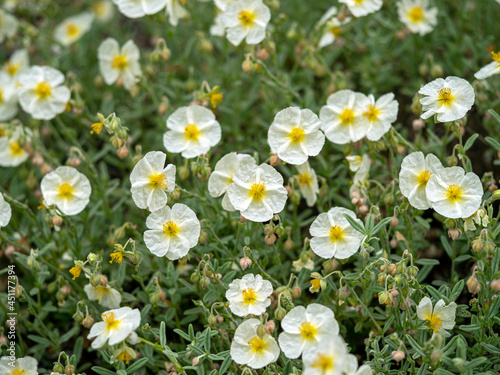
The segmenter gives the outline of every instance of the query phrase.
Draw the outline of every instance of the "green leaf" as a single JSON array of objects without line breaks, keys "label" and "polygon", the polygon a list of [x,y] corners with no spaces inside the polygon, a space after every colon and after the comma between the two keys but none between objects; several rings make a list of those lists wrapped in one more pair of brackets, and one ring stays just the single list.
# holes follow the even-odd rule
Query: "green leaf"
[{"label": "green leaf", "polygon": [[497,355],[500,355],[500,348],[497,347],[493,345],[485,343],[481,343],[480,345],[486,349],[489,353]]},{"label": "green leaf", "polygon": [[466,151],[471,148],[476,139],[478,138],[479,134],[475,133],[477,134],[472,135],[467,141],[464,146],[464,151]]},{"label": "green leaf", "polygon": [[138,360],[126,369],[126,373],[129,374],[130,374],[139,369],[143,367],[147,362],[151,360],[151,359],[146,357]]},{"label": "green leaf", "polygon": [[416,260],[416,262],[414,263],[424,266],[433,266],[438,265],[441,263],[436,259],[432,259],[423,258]]},{"label": "green leaf", "polygon": [[462,325],[458,327],[460,329],[467,332],[473,332],[479,330],[480,330],[481,327],[479,325],[475,324],[470,324],[472,325]]},{"label": "green leaf", "polygon": [[461,279],[453,288],[452,292],[451,293],[450,301],[455,301],[460,295],[464,287],[465,282],[464,279]]},{"label": "green leaf", "polygon": [[500,123],[500,115],[492,109],[489,109],[488,111],[496,120],[496,121]]},{"label": "green leaf", "polygon": [[230,366],[232,362],[232,360],[231,356],[228,356],[222,363],[219,370],[220,375],[222,375],[226,373],[226,372]]},{"label": "green leaf", "polygon": [[496,151],[500,152],[500,143],[498,141],[491,137],[486,137],[485,139]]},{"label": "green leaf", "polygon": [[205,331],[204,346],[206,351],[209,352],[210,352],[211,344],[211,334],[210,336],[211,331],[210,327],[207,327]]},{"label": "green leaf", "polygon": [[440,292],[430,285],[427,285],[426,288],[431,296],[436,300],[444,299]]},{"label": "green leaf", "polygon": [[163,320],[160,324],[159,336],[160,338],[160,344],[163,348],[166,344],[166,326],[164,321]]},{"label": "green leaf", "polygon": [[379,231],[383,229],[383,227],[387,225],[393,218],[391,217],[387,217],[380,221],[373,229],[370,233],[370,236],[375,236]]},{"label": "green leaf", "polygon": [[[191,341],[191,339],[189,335],[181,330],[182,329],[174,329],[173,331],[183,338],[188,341]],[[163,344],[162,346],[164,346]]]},{"label": "green leaf", "polygon": [[453,251],[450,244],[449,243],[447,238],[443,235],[440,238],[442,244],[445,250],[450,258],[453,259],[455,258]]},{"label": "green leaf", "polygon": [[116,375],[116,373],[101,367],[97,366],[93,366],[91,369],[95,372],[100,375]]},{"label": "green leaf", "polygon": [[[422,352],[422,348],[415,340],[410,334],[406,334],[405,336],[407,340],[414,350],[422,357],[424,357],[424,353]],[[415,358],[414,356],[413,358]]]},{"label": "green leaf", "polygon": [[61,344],[66,342],[72,337],[80,331],[80,327],[78,326],[76,326],[74,327],[66,333],[60,337],[59,342]]},{"label": "green leaf", "polygon": [[346,214],[343,214],[346,219],[354,229],[363,234],[366,234],[366,232],[362,224],[361,224],[355,219],[350,216]]}]

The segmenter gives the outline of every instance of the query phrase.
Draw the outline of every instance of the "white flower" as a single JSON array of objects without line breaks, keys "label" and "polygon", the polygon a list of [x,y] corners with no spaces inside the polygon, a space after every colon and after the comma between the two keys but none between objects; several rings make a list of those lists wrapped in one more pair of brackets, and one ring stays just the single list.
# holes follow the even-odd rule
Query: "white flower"
[{"label": "white flower", "polygon": [[438,173],[444,169],[439,159],[434,154],[428,154],[424,159],[424,154],[421,152],[413,152],[405,157],[402,162],[401,169],[399,176],[399,181],[401,192],[408,200],[411,205],[416,208],[422,210],[430,208],[431,204],[428,199],[426,193],[426,186],[433,175]]},{"label": "white flower", "polygon": [[25,143],[28,141],[29,136],[21,131],[20,128],[17,128],[10,137],[5,136],[0,138],[0,166],[7,167],[15,167],[21,164],[27,160],[29,156],[28,152],[24,148]]},{"label": "white flower", "polygon": [[232,0],[214,0],[215,5],[216,5],[219,10],[224,11],[226,10],[227,6]]},{"label": "white flower", "polygon": [[211,174],[208,181],[208,190],[210,195],[215,198],[224,194],[222,205],[225,210],[230,211],[235,211],[236,209],[232,205],[226,193],[229,186],[233,181],[233,175],[236,170],[242,166],[248,164],[256,165],[255,159],[249,155],[232,152],[221,158],[217,163],[214,170]]},{"label": "white flower", "polygon": [[99,1],[94,1],[92,4],[92,11],[96,19],[101,22],[105,22],[110,20],[113,16],[115,11],[114,12],[114,7],[111,1],[107,0],[97,0]]},{"label": "white flower", "polygon": [[323,338],[316,347],[316,350],[309,352],[303,356],[303,360],[304,368],[303,375],[342,375],[344,370],[344,363],[347,353],[346,344],[340,336],[336,335],[330,335]]},{"label": "white flower", "polygon": [[445,168],[432,176],[428,182],[426,188],[426,194],[432,208],[439,214],[449,218],[466,218],[470,216],[478,210],[481,204],[483,193],[483,189],[482,184],[478,176],[472,172],[465,174],[465,170],[460,167]]},{"label": "white flower", "polygon": [[337,13],[337,8],[334,6],[327,10],[318,23],[320,26],[325,24],[325,31],[321,37],[318,44],[318,48],[322,48],[333,43],[337,37],[341,34],[342,31],[341,26],[351,21],[351,17],[346,17],[342,22],[335,16]]},{"label": "white flower", "polygon": [[167,0],[166,9],[166,14],[168,15],[169,21],[172,26],[177,26],[179,19],[183,19],[188,17],[190,15],[182,5],[180,0]]},{"label": "white flower", "polygon": [[47,174],[41,181],[41,191],[46,205],[56,205],[60,211],[66,215],[75,215],[84,210],[90,200],[91,186],[87,177],[72,167],[64,166],[60,166],[55,170]]},{"label": "white flower", "polygon": [[293,164],[303,164],[308,160],[308,156],[315,156],[319,154],[325,142],[325,135],[320,131],[321,123],[317,115],[308,109],[301,109],[297,107],[289,107],[278,112],[275,117],[268,131],[268,141],[272,152],[277,154],[279,158],[288,163]]},{"label": "white flower", "polygon": [[358,155],[349,155],[345,157],[349,164],[349,169],[353,172],[354,172],[358,171],[362,163],[362,157]]},{"label": "white flower", "polygon": [[163,141],[165,147],[169,152],[176,153],[182,153],[183,158],[192,158],[206,153],[221,140],[221,129],[220,124],[216,121],[215,116],[212,111],[204,107],[195,105],[183,107],[178,109],[168,117],[166,125],[169,130],[164,134]]},{"label": "white flower", "polygon": [[311,207],[315,204],[317,199],[317,195],[319,192],[318,180],[315,171],[310,166],[308,162],[303,163],[305,164],[297,165],[296,168],[298,172],[297,179],[300,191],[302,195],[306,200],[307,206]]},{"label": "white flower", "polygon": [[158,12],[166,6],[168,0],[112,0],[118,7],[120,12],[127,17],[132,18],[139,18],[148,15],[154,14]]},{"label": "white flower", "polygon": [[227,193],[230,201],[236,210],[239,210],[242,216],[249,220],[260,222],[269,221],[275,213],[281,212],[284,208],[287,197],[287,192],[283,185],[283,177],[271,166],[267,164],[262,164],[258,166],[250,164],[246,164],[234,172],[233,177],[233,182],[228,188]]},{"label": "white flower", "polygon": [[98,46],[98,56],[100,72],[106,84],[110,85],[117,81],[120,76],[123,80],[123,84],[126,89],[130,89],[136,82],[138,77],[142,74],[139,61],[140,55],[139,49],[132,40],[126,42],[121,49],[117,41],[112,38],[107,38]]},{"label": "white flower", "polygon": [[438,122],[450,122],[460,119],[465,116],[474,103],[475,97],[474,90],[470,84],[465,80],[458,77],[450,76],[445,79],[439,78],[423,86],[418,92],[427,96],[419,100],[421,101],[423,112],[420,118],[426,119],[436,114]]},{"label": "white flower", "polygon": [[446,307],[444,300],[440,299],[433,308],[430,298],[424,296],[417,307],[417,314],[418,318],[425,321],[429,324],[429,328],[445,336],[451,336],[446,330],[451,329],[455,326],[455,318],[457,306],[455,302],[452,302]]},{"label": "white flower", "polygon": [[150,214],[145,222],[148,229],[144,234],[144,241],[149,250],[155,255],[159,257],[165,256],[171,260],[175,260],[184,256],[188,253],[189,249],[197,245],[201,229],[200,223],[195,214],[188,206],[180,203],[176,203],[172,207],[166,206]]},{"label": "white flower", "polygon": [[224,36],[225,32],[225,28],[222,17],[222,13],[217,13],[214,20],[214,24],[210,27],[210,34],[214,36]]},{"label": "white flower", "polygon": [[55,40],[62,44],[62,45],[67,46],[72,44],[81,38],[84,34],[90,30],[94,17],[91,12],[83,12],[83,13],[67,18],[55,28],[54,35]]},{"label": "white flower", "polygon": [[13,362],[10,357],[4,356],[0,358],[0,374],[5,375],[38,375],[38,363],[36,359],[32,357],[28,356],[23,358],[19,358],[15,359],[15,363],[13,367],[10,363]]},{"label": "white flower", "polygon": [[175,187],[175,177],[176,169],[175,165],[168,164],[165,168],[166,154],[160,151],[153,151],[146,154],[144,158],[139,161],[135,166],[130,176],[132,197],[135,203],[139,208],[148,209],[153,212],[163,207],[167,204],[167,196],[166,192],[172,192]]},{"label": "white flower", "polygon": [[366,98],[363,94],[347,90],[341,90],[328,97],[326,105],[321,108],[319,117],[322,123],[322,129],[329,140],[334,143],[341,144],[345,144],[351,142],[355,142],[363,138],[366,134],[367,129],[363,122],[363,112],[358,103]]},{"label": "white flower", "polygon": [[0,43],[2,43],[6,37],[9,38],[15,35],[17,31],[18,26],[18,22],[16,18],[12,15],[6,12],[2,9],[0,9]]},{"label": "white flower", "polygon": [[437,23],[437,17],[438,9],[434,7],[429,8],[428,0],[400,0],[397,4],[399,18],[408,28],[411,32],[420,34],[421,35],[425,35],[433,30]]},{"label": "white flower", "polygon": [[63,85],[65,77],[61,72],[53,68],[45,66],[33,66],[18,75],[18,80],[21,86],[18,90],[19,102],[24,111],[28,113],[35,119],[40,119],[49,120],[53,118],[64,111],[70,98],[70,91],[67,87]]},{"label": "white flower", "polygon": [[8,75],[4,72],[0,72],[0,121],[6,121],[12,119],[16,114],[18,110],[17,101],[18,103],[17,89],[15,81]]},{"label": "white flower", "polygon": [[[354,191],[358,191],[363,187],[364,187],[369,175],[369,171],[371,164],[371,159],[366,153],[361,157],[357,156],[356,160],[352,162],[349,159],[349,157],[345,157],[347,158],[350,164],[350,169],[356,172],[353,178],[353,183],[350,189],[350,195],[352,195]],[[361,158],[361,162],[358,164],[359,159],[357,158]]]},{"label": "white flower", "polygon": [[273,362],[277,361],[280,353],[280,349],[274,338],[270,335],[266,333],[261,338],[257,333],[257,328],[260,324],[259,320],[255,319],[249,319],[240,324],[236,330],[235,335],[230,350],[231,358],[238,364],[243,364],[255,369],[261,368]]},{"label": "white flower", "polygon": [[499,74],[500,72],[500,51],[498,52],[491,52],[493,61],[487,65],[483,67],[477,72],[474,75],[476,79],[484,79],[491,76],[495,74]]},{"label": "white flower", "polygon": [[296,273],[300,272],[303,268],[312,271],[314,270],[314,261],[308,257],[306,262],[304,262],[301,256],[299,259],[292,262],[292,266]]},{"label": "white flower", "polygon": [[123,307],[121,308],[107,311],[101,314],[103,321],[96,323],[93,325],[87,338],[89,339],[96,338],[91,344],[92,348],[97,349],[103,347],[107,340],[109,346],[115,345],[127,339],[137,342],[137,335],[134,331],[139,327],[141,319],[140,312],[137,308],[132,310],[130,307]]},{"label": "white flower", "polygon": [[85,291],[89,300],[97,300],[101,306],[112,309],[119,308],[122,298],[121,294],[115,289],[108,286],[104,286],[100,285],[94,288],[91,284],[87,284],[84,288],[84,292]]},{"label": "white flower", "polygon": [[357,219],[355,213],[350,210],[340,207],[335,207],[330,209],[327,213],[320,213],[311,225],[310,230],[312,237],[310,245],[315,254],[323,258],[330,258],[334,257],[338,259],[345,259],[357,252],[361,244],[364,235],[359,232],[352,227],[344,216],[346,213],[362,226],[361,220]]},{"label": "white flower", "polygon": [[287,357],[293,359],[298,358],[303,352],[306,356],[310,351],[315,351],[320,341],[326,337],[338,335],[339,331],[339,326],[335,318],[332,310],[320,304],[312,303],[307,306],[307,310],[304,306],[298,306],[289,311],[283,319],[281,324],[284,331],[279,336],[279,342],[281,349]]},{"label": "white flower", "polygon": [[17,77],[20,73],[29,68],[29,55],[27,49],[19,49],[14,52],[11,56],[9,60],[3,65],[3,71],[7,74],[17,83]]},{"label": "white flower", "polygon": [[12,210],[10,204],[7,202],[5,200],[2,193],[0,193],[0,229],[1,227],[5,227],[9,224],[12,214]]},{"label": "white flower", "polygon": [[382,0],[339,0],[340,3],[345,3],[351,12],[355,17],[359,17],[364,16],[377,11],[381,9],[383,2]]},{"label": "white flower", "polygon": [[375,100],[373,95],[365,96],[362,98],[358,104],[362,113],[362,121],[366,129],[366,136],[369,141],[377,141],[386,133],[390,130],[392,123],[396,121],[398,113],[398,102],[394,98],[394,93],[388,93]]},{"label": "white flower", "polygon": [[373,373],[371,367],[367,365],[363,365],[358,368],[358,362],[357,357],[351,354],[349,354],[344,357],[344,364],[343,371],[344,375],[372,375]]},{"label": "white flower", "polygon": [[273,292],[272,284],[268,281],[263,279],[261,275],[246,274],[240,279],[235,279],[230,283],[225,295],[229,302],[229,307],[233,314],[242,317],[249,315],[249,314],[260,315],[264,313],[272,301],[268,298]]},{"label": "white flower", "polygon": [[487,227],[490,221],[490,219],[488,215],[486,210],[484,208],[480,208],[472,215],[466,219],[464,221],[464,230],[467,231],[472,231],[476,230],[476,228],[475,224],[480,225],[484,227]]},{"label": "white flower", "polygon": [[227,38],[233,45],[237,46],[245,39],[247,44],[257,44],[264,40],[266,27],[271,17],[269,8],[264,4],[262,0],[233,0],[228,3],[222,17],[224,25],[227,29]]}]

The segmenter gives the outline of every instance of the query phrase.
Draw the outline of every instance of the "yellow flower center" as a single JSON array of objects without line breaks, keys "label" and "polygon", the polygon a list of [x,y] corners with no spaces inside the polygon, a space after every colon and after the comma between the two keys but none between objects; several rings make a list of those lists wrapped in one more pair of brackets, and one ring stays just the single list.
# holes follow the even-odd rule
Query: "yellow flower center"
[{"label": "yellow flower center", "polygon": [[292,129],[293,130],[289,133],[289,137],[291,140],[291,142],[295,144],[300,143],[304,140],[305,136],[305,132],[302,128],[298,127],[296,127]]},{"label": "yellow flower center", "polygon": [[188,124],[185,128],[184,132],[186,140],[191,141],[197,141],[200,135],[200,132],[196,126],[197,125],[192,124]]},{"label": "yellow flower center", "polygon": [[101,285],[95,288],[94,289],[98,296],[99,301],[105,295],[110,292],[110,291],[111,290],[106,287]]},{"label": "yellow flower center", "polygon": [[168,185],[168,181],[167,177],[163,174],[155,174],[150,176],[150,186],[154,189],[160,188],[166,190]]},{"label": "yellow flower center", "polygon": [[408,17],[412,22],[417,23],[421,22],[424,18],[424,14],[422,8],[418,6],[413,7],[408,13]]},{"label": "yellow flower center", "polygon": [[263,199],[264,198],[266,189],[264,184],[261,182],[257,183],[255,183],[251,185],[250,191],[249,194],[251,198],[257,201],[259,201]]},{"label": "yellow flower center", "polygon": [[77,36],[80,32],[80,27],[74,24],[74,23],[70,23],[66,25],[66,30],[69,37],[73,37]]},{"label": "yellow flower center", "polygon": [[439,96],[438,100],[444,105],[451,105],[454,99],[452,95],[451,89],[446,87],[447,88],[443,88],[438,92]]},{"label": "yellow flower center", "polygon": [[127,57],[123,55],[118,55],[112,58],[111,67],[116,70],[123,70],[126,68],[128,64]]},{"label": "yellow flower center", "polygon": [[14,76],[17,72],[20,66],[20,64],[16,64],[9,61],[9,62],[6,63],[5,70],[10,76]]},{"label": "yellow flower center", "polygon": [[3,101],[3,92],[1,88],[0,89],[0,105]]},{"label": "yellow flower center", "polygon": [[329,30],[331,34],[332,34],[336,37],[340,36],[342,32],[342,29],[339,27],[331,27]]},{"label": "yellow flower center", "polygon": [[316,359],[311,366],[311,367],[320,369],[323,373],[333,369],[333,356],[328,356],[322,353],[319,353]]},{"label": "yellow flower center", "polygon": [[440,328],[442,325],[442,321],[438,316],[431,314],[426,314],[428,315],[424,318],[429,321],[430,328],[435,332],[438,332]]},{"label": "yellow flower center", "polygon": [[52,91],[52,89],[50,85],[45,81],[42,81],[36,86],[35,91],[36,95],[41,99],[44,99],[50,96]]},{"label": "yellow flower center", "polygon": [[113,262],[121,264],[123,260],[123,253],[119,251],[118,251],[110,254],[111,261],[108,263],[113,263]]},{"label": "yellow flower center", "polygon": [[223,94],[221,93],[215,93],[210,96],[210,102],[213,108],[214,108],[218,107],[216,106],[222,103],[223,99]]},{"label": "yellow flower center", "polygon": [[71,185],[67,183],[63,183],[59,188],[59,195],[60,197],[65,199],[69,199],[72,197],[73,193],[73,189]]},{"label": "yellow flower center", "polygon": [[461,187],[455,184],[449,185],[446,191],[446,196],[450,201],[455,202],[461,200],[463,192]]},{"label": "yellow flower center", "polygon": [[301,334],[303,339],[306,340],[312,340],[315,338],[317,331],[315,327],[309,322],[303,322],[299,328],[300,334]]},{"label": "yellow flower center", "polygon": [[353,110],[349,108],[346,108],[341,112],[339,117],[342,125],[352,125],[354,121],[354,115],[355,115]]},{"label": "yellow flower center", "polygon": [[367,110],[362,114],[371,122],[373,122],[377,120],[380,113],[379,109],[376,108],[374,104],[370,104],[367,106]]},{"label": "yellow flower center", "polygon": [[255,14],[249,11],[243,10],[238,15],[238,20],[246,27],[252,26],[254,24],[255,18]]},{"label": "yellow flower center", "polygon": [[15,369],[11,372],[11,375],[24,375],[26,374],[24,370],[24,369],[17,368]]},{"label": "yellow flower center", "polygon": [[132,358],[132,357],[128,352],[127,350],[123,350],[119,355],[117,359],[120,361],[125,362],[127,364],[129,363]]},{"label": "yellow flower center", "polygon": [[261,353],[266,349],[266,345],[263,339],[259,338],[260,337],[256,336],[252,338],[248,343],[251,348],[252,352],[260,354]]},{"label": "yellow flower center", "polygon": [[254,289],[252,288],[247,288],[242,291],[243,300],[244,304],[249,305],[251,305],[255,303],[257,299],[257,295]]},{"label": "yellow flower center", "polygon": [[114,312],[106,312],[108,313],[104,313],[101,315],[103,320],[106,324],[106,330],[109,331],[115,329],[119,326],[120,322],[120,320],[117,320],[115,315]]},{"label": "yellow flower center", "polygon": [[172,221],[168,221],[167,223],[163,224],[163,232],[166,236],[170,237],[174,237],[178,235],[179,231],[180,231],[178,226],[177,225],[177,224]]},{"label": "yellow flower center", "polygon": [[491,53],[492,55],[492,60],[500,64],[500,51],[495,53],[495,52],[492,51]]},{"label": "yellow flower center", "polygon": [[10,151],[13,156],[18,156],[22,155],[24,151],[22,147],[19,145],[17,141],[12,141],[11,143],[10,141],[9,147]]},{"label": "yellow flower center", "polygon": [[331,227],[329,232],[330,238],[332,242],[340,241],[343,239],[344,235],[343,230],[340,226],[336,225],[335,225]]},{"label": "yellow flower center", "polygon": [[417,179],[417,181],[420,187],[424,187],[428,184],[427,183],[432,176],[432,174],[430,171],[426,170],[418,174]]},{"label": "yellow flower center", "polygon": [[321,280],[319,279],[313,279],[310,281],[314,290],[319,290],[321,286]]},{"label": "yellow flower center", "polygon": [[299,184],[301,187],[308,186],[312,183],[312,180],[308,173],[303,173],[305,174],[298,174]]},{"label": "yellow flower center", "polygon": [[93,12],[97,15],[100,16],[104,14],[106,10],[106,5],[104,1],[100,1],[95,3],[92,5]]},{"label": "yellow flower center", "polygon": [[75,280],[81,274],[82,268],[78,266],[73,266],[69,271],[73,276],[73,280]]}]

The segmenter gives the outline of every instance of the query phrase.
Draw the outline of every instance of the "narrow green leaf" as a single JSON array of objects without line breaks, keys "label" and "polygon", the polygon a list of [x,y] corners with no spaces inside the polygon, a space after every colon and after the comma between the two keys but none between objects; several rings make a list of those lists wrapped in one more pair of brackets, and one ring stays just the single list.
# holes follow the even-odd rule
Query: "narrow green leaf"
[{"label": "narrow green leaf", "polygon": [[139,359],[126,369],[126,373],[129,374],[133,373],[134,371],[138,370],[144,366],[147,362],[151,360],[150,358],[145,357],[140,359]]},{"label": "narrow green leaf", "polygon": [[466,151],[471,148],[476,139],[478,138],[479,134],[476,133],[469,138],[464,146],[464,151]]},{"label": "narrow green leaf", "polygon": [[350,216],[346,214],[344,214],[344,216],[346,219],[354,229],[363,234],[366,234],[366,232],[362,224],[361,224],[355,219]]},{"label": "narrow green leaf", "polygon": [[101,367],[97,366],[93,366],[91,369],[95,372],[100,375],[116,375],[116,373]]},{"label": "narrow green leaf", "polygon": [[500,152],[500,143],[498,141],[491,137],[486,137],[485,139],[496,151]]},{"label": "narrow green leaf", "polygon": [[497,355],[500,355],[500,348],[497,347],[493,345],[485,343],[481,343],[481,346],[485,348],[489,353]]},{"label": "narrow green leaf", "polygon": [[496,120],[496,121],[500,123],[500,116],[497,112],[492,109],[489,109],[488,111]]},{"label": "narrow green leaf", "polygon": [[159,336],[160,338],[160,344],[163,348],[166,344],[166,326],[164,321],[163,320],[160,324]]},{"label": "narrow green leaf", "polygon": [[370,236],[375,236],[379,231],[383,229],[383,227],[387,225],[393,218],[391,217],[387,217],[382,220],[376,225],[375,226],[371,232],[370,230]]}]

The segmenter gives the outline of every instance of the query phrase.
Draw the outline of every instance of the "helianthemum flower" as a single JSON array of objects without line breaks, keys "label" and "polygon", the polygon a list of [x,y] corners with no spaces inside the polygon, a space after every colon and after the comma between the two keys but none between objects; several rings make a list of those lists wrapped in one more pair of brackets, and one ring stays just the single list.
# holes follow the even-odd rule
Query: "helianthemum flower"
[{"label": "helianthemum flower", "polygon": [[483,193],[483,189],[481,181],[477,175],[472,172],[465,174],[465,170],[460,167],[445,168],[432,176],[429,180],[426,187],[426,194],[432,208],[439,214],[449,218],[467,218],[476,212],[481,205]]},{"label": "helianthemum flower", "polygon": [[325,31],[321,37],[318,44],[318,48],[322,48],[333,43],[335,40],[342,32],[341,26],[351,21],[351,17],[346,17],[341,21],[336,17],[337,13],[337,7],[334,6],[329,9],[322,17],[318,23],[318,25],[324,29]]},{"label": "helianthemum flower", "polygon": [[89,300],[97,300],[101,306],[112,309],[119,308],[122,298],[121,294],[115,289],[110,287],[109,285],[105,286],[101,285],[94,287],[90,284],[88,284],[84,287],[84,291],[85,291]]},{"label": "helianthemum flower", "polygon": [[366,135],[367,129],[363,122],[363,114],[364,108],[360,108],[359,102],[365,99],[365,95],[349,90],[341,90],[328,97],[326,105],[321,108],[319,117],[322,123],[322,129],[329,140],[334,143],[341,144],[345,144],[351,142],[355,142],[361,139]]},{"label": "helianthemum flower", "polygon": [[180,203],[176,203],[172,207],[166,206],[150,214],[145,222],[148,229],[144,234],[144,241],[149,250],[155,255],[160,257],[164,256],[171,260],[175,260],[184,256],[188,253],[189,249],[197,245],[200,234],[201,227],[195,213],[187,206]]},{"label": "helianthemum flower", "polygon": [[308,162],[303,163],[305,164],[298,165],[296,166],[298,173],[296,176],[298,186],[302,195],[306,200],[306,202],[309,207],[313,206],[316,202],[319,191],[318,180],[316,173],[310,166]]},{"label": "helianthemum flower", "polygon": [[357,17],[365,16],[365,15],[376,12],[376,11],[380,10],[383,4],[382,0],[339,0],[340,3],[346,4],[349,9],[354,16]]},{"label": "helianthemum flower", "polygon": [[375,101],[374,95],[365,96],[358,104],[362,113],[362,121],[366,129],[366,136],[369,141],[377,141],[386,133],[390,130],[392,123],[396,121],[398,113],[398,102],[394,98],[394,93],[389,93],[382,96]]},{"label": "helianthemum flower", "polygon": [[473,87],[464,79],[457,77],[450,76],[445,79],[439,78],[427,84],[420,89],[419,93],[426,96],[420,100],[424,113],[420,116],[425,119],[437,114],[437,121],[442,122],[450,122],[460,119],[465,116],[474,103],[475,96]]},{"label": "helianthemum flower", "polygon": [[242,317],[249,315],[249,314],[260,315],[264,313],[272,301],[268,298],[273,292],[272,284],[268,281],[263,279],[260,275],[247,274],[241,279],[235,279],[230,283],[225,295],[229,302],[229,309],[236,315]]},{"label": "helianthemum flower", "polygon": [[114,7],[111,1],[109,0],[97,0],[99,1],[94,1],[92,4],[92,11],[96,19],[100,22],[106,22],[110,20],[113,16],[115,11],[114,12]]},{"label": "helianthemum flower", "polygon": [[245,38],[247,44],[257,44],[264,40],[266,27],[271,17],[269,8],[264,4],[262,0],[235,0],[228,2],[222,16],[222,21],[227,29],[226,31],[228,40],[237,47]]},{"label": "helianthemum flower", "polygon": [[255,159],[252,156],[244,154],[239,154],[232,152],[221,158],[217,163],[214,170],[211,174],[208,181],[208,190],[210,195],[215,198],[224,195],[222,203],[223,209],[230,211],[235,211],[235,209],[232,205],[226,193],[229,185],[233,183],[233,175],[236,170],[242,166],[248,164],[256,165]]},{"label": "helianthemum flower", "polygon": [[366,365],[361,365],[363,366],[358,367],[358,361],[355,355],[349,354],[344,357],[344,359],[343,370],[345,375],[373,375],[373,372],[370,366]]},{"label": "helianthemum flower", "polygon": [[477,72],[474,75],[476,79],[484,79],[493,75],[498,74],[500,73],[500,51],[496,52],[491,52],[492,58],[493,61],[483,67]]},{"label": "helianthemum flower", "polygon": [[437,23],[437,15],[438,11],[435,7],[430,8],[427,0],[400,0],[397,4],[399,18],[408,28],[411,32],[420,34],[421,35],[425,35],[433,30]]},{"label": "helianthemum flower", "polygon": [[[38,375],[38,363],[36,359],[32,357],[27,356],[23,358],[15,358],[14,361],[10,357],[4,356],[0,358],[0,374],[5,375]],[[13,365],[10,363],[14,362]]]},{"label": "helianthemum flower", "polygon": [[90,30],[94,17],[91,12],[86,12],[70,17],[66,19],[60,24],[55,28],[54,35],[55,40],[62,44],[62,45],[67,46],[72,44],[81,38],[84,34]]},{"label": "helianthemum flower", "polygon": [[323,258],[330,258],[334,257],[340,259],[346,259],[358,251],[364,236],[352,227],[344,216],[344,214],[349,215],[357,222],[362,225],[361,220],[357,219],[355,213],[350,210],[340,207],[333,207],[328,212],[319,214],[317,218],[312,223],[310,229],[310,233],[312,237],[310,244],[312,250],[319,256]]},{"label": "helianthemum flower", "polygon": [[19,49],[14,52],[9,59],[3,66],[3,71],[11,77],[17,85],[17,78],[20,73],[29,68],[29,55],[27,49]]},{"label": "helianthemum flower", "polygon": [[303,356],[303,360],[304,368],[303,375],[342,375],[344,370],[344,363],[347,353],[346,344],[340,336],[336,335],[327,335],[317,345],[316,350],[312,350]]},{"label": "helianthemum flower", "polygon": [[275,213],[279,213],[283,210],[287,197],[287,192],[283,185],[283,177],[271,166],[267,164],[262,164],[259,166],[247,164],[235,171],[233,175],[233,182],[228,188],[227,193],[230,201],[236,210],[240,211],[242,216],[249,220],[260,222],[269,221]]},{"label": "helianthemum flower", "polygon": [[401,192],[404,196],[408,198],[409,203],[414,207],[418,209],[423,210],[430,208],[431,206],[426,194],[426,187],[428,182],[433,175],[444,169],[439,159],[434,154],[429,154],[426,156],[421,152],[413,152],[404,158],[401,166],[401,170],[399,176],[399,181]]},{"label": "helianthemum flower", "polygon": [[102,42],[98,48],[98,55],[100,72],[106,84],[110,85],[117,81],[120,76],[123,80],[123,84],[126,89],[130,89],[136,82],[138,78],[142,74],[139,61],[140,55],[139,49],[132,40],[127,41],[121,48],[116,40],[112,38],[108,38]]},{"label": "helianthemum flower", "polygon": [[433,308],[430,298],[424,296],[417,307],[417,315],[419,319],[423,320],[428,324],[430,329],[446,336],[450,335],[446,330],[452,329],[455,325],[455,319],[457,304],[453,302],[446,306],[444,300],[440,299]]},{"label": "helianthemum flower", "polygon": [[320,131],[321,123],[317,115],[308,109],[301,109],[297,107],[289,107],[277,113],[272,124],[269,129],[268,134],[268,141],[272,152],[277,154],[281,160],[291,164],[302,164],[306,162],[309,156],[315,156],[319,154],[325,142],[325,135]]},{"label": "helianthemum flower", "polygon": [[30,154],[25,150],[26,144],[30,137],[20,126],[9,136],[4,136],[0,137],[0,166],[7,167],[15,167],[21,164],[27,160]]},{"label": "helianthemum flower", "polygon": [[62,166],[44,176],[41,182],[41,190],[44,200],[44,205],[56,205],[60,211],[66,215],[75,215],[84,210],[90,200],[91,186],[87,177],[74,168],[66,166]]},{"label": "helianthemum flower", "polygon": [[166,154],[160,151],[154,151],[146,154],[144,158],[139,161],[135,166],[130,176],[132,197],[138,207],[144,209],[148,209],[153,212],[163,207],[167,204],[167,196],[166,192],[172,192],[175,187],[175,176],[176,170],[175,165],[169,164],[165,167]]},{"label": "helianthemum flower", "polygon": [[15,17],[9,13],[6,12],[2,9],[0,9],[0,43],[2,43],[6,37],[9,38],[16,34],[19,23]]},{"label": "helianthemum flower", "polygon": [[9,224],[12,214],[12,210],[10,204],[6,202],[2,193],[0,193],[0,229],[1,227],[5,227]]},{"label": "helianthemum flower", "polygon": [[91,345],[93,349],[98,349],[104,346],[106,342],[111,346],[119,343],[127,339],[133,342],[137,342],[137,335],[134,331],[139,327],[141,319],[140,312],[137,308],[132,310],[130,307],[123,307],[121,308],[107,311],[101,314],[102,322],[95,323],[92,327],[88,336],[88,339],[96,338]]},{"label": "helianthemum flower", "polygon": [[246,365],[252,368],[257,369],[261,368],[277,360],[279,356],[280,350],[278,345],[273,337],[267,333],[262,336],[257,335],[257,328],[260,324],[259,320],[255,319],[249,319],[240,324],[236,330],[230,349],[231,358],[238,364]]},{"label": "helianthemum flower", "polygon": [[287,357],[293,359],[298,358],[304,351],[304,355],[311,351],[315,351],[320,341],[325,337],[338,335],[339,331],[339,327],[332,310],[320,304],[312,303],[307,306],[307,310],[304,306],[298,306],[292,309],[283,319],[281,324],[284,331],[279,336],[279,342],[281,349]]},{"label": "helianthemum flower", "polygon": [[33,66],[19,74],[18,79],[20,86],[18,90],[19,102],[24,111],[30,114],[33,118],[38,119],[50,120],[60,113],[63,113],[70,98],[70,91],[67,87],[63,85],[65,78],[61,72],[53,68],[45,66]]},{"label": "helianthemum flower", "polygon": [[168,16],[169,21],[172,26],[177,26],[179,19],[181,19],[185,18],[189,16],[189,14],[186,10],[181,4],[182,0],[167,0],[166,8],[166,12]]},{"label": "helianthemum flower", "polygon": [[167,151],[174,153],[181,153],[184,158],[192,158],[206,153],[221,140],[221,128],[212,111],[204,107],[195,105],[183,107],[178,109],[168,117],[166,125],[169,130],[164,135],[163,142]]},{"label": "helianthemum flower", "polygon": [[132,18],[139,18],[148,15],[154,14],[158,12],[165,7],[168,0],[112,0],[118,7],[120,12],[127,17]]},{"label": "helianthemum flower", "polygon": [[17,114],[18,108],[17,104],[18,100],[16,83],[15,83],[14,79],[4,72],[0,72],[0,121],[6,121],[11,119]]}]

